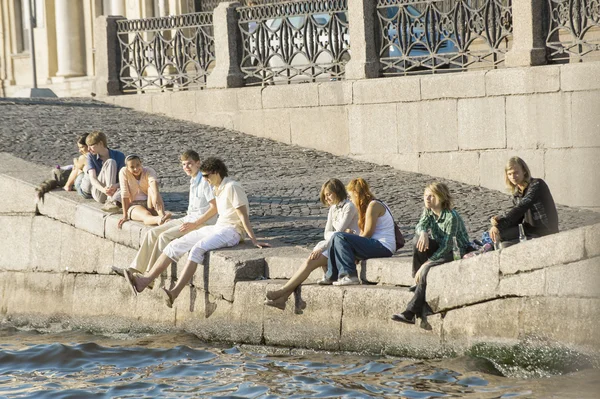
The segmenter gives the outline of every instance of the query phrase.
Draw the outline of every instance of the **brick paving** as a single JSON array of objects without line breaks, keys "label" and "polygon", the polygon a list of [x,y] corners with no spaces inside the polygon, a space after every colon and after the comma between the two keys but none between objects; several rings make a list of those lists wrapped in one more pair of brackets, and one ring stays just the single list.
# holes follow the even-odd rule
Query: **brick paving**
[{"label": "brick paving", "polygon": [[[327,212],[318,200],[320,185],[329,178],[336,177],[345,183],[356,177],[363,177],[369,182],[375,195],[388,203],[407,238],[411,239],[422,208],[422,195],[425,185],[435,179],[431,176],[401,171],[389,167],[332,155],[325,152],[285,144],[232,131],[135,111],[106,104],[89,99],[0,99],[0,152],[7,152],[24,159],[51,167],[57,164],[68,164],[77,153],[75,142],[77,135],[99,129],[108,135],[109,147],[141,155],[144,165],[152,167],[158,172],[167,209],[176,213],[183,213],[187,207],[187,191],[190,181],[180,168],[179,155],[183,150],[190,148],[199,152],[201,157],[220,156],[230,168],[230,176],[241,182],[246,189],[250,200],[251,220],[257,236],[276,239],[288,244],[309,246],[321,239]],[[511,205],[509,196],[500,192],[444,179],[436,179],[447,182],[456,200],[456,208],[463,217],[472,239],[480,236],[487,229],[490,216],[500,213]],[[559,205],[560,228],[564,230],[600,222],[600,213]]]}]

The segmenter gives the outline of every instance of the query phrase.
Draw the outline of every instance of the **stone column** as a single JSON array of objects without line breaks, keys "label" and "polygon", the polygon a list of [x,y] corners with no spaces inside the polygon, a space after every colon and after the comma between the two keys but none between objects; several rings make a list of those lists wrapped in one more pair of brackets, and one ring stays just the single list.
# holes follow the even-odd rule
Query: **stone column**
[{"label": "stone column", "polygon": [[348,19],[351,59],[347,64],[345,70],[345,79],[352,80],[379,77],[379,53],[377,44],[379,41],[377,37],[378,31],[377,8],[376,10],[377,0],[352,0],[348,2]]},{"label": "stone column", "polygon": [[56,24],[57,57],[58,67],[57,76],[61,77],[80,76],[85,75],[85,50],[84,43],[85,35],[83,29],[83,5],[81,1],[59,0],[55,0]]},{"label": "stone column", "polygon": [[212,88],[222,88],[239,87],[244,86],[243,75],[240,69],[241,55],[242,48],[241,37],[238,25],[238,18],[236,8],[241,6],[239,2],[223,2],[214,10],[213,19],[216,65],[207,79],[207,87]]},{"label": "stone column", "polygon": [[168,0],[158,0],[158,17],[164,17],[168,15],[169,15],[169,5]]},{"label": "stone column", "polygon": [[117,36],[117,21],[126,19],[119,16],[98,16],[94,23],[95,49],[95,66],[96,74],[94,84],[95,93],[100,96],[114,95],[121,94],[119,80],[120,58],[120,48]]},{"label": "stone column", "polygon": [[126,16],[126,13],[125,4],[124,0],[111,0],[110,3],[110,15],[113,16]]},{"label": "stone column", "polygon": [[513,40],[511,50],[506,54],[505,61],[506,67],[532,66],[546,64],[546,33],[543,28],[543,21],[546,17],[544,4],[545,0],[521,0],[512,2]]}]

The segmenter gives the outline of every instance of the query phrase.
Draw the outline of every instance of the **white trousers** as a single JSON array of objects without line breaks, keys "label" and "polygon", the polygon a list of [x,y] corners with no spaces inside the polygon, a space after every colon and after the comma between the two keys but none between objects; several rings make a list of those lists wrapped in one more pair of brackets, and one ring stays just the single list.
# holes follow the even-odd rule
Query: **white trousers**
[{"label": "white trousers", "polygon": [[191,232],[173,241],[167,245],[163,252],[167,256],[172,260],[177,261],[184,254],[189,251],[188,259],[198,264],[202,263],[206,252],[219,248],[230,247],[237,245],[241,239],[240,235],[233,226],[218,226],[206,226]]}]

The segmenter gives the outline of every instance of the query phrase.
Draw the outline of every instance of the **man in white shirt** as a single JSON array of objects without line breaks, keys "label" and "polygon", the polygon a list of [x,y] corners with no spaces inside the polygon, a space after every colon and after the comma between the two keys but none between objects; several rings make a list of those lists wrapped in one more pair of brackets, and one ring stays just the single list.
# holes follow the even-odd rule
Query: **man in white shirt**
[{"label": "man in white shirt", "polygon": [[172,307],[174,301],[179,295],[183,289],[191,280],[199,263],[203,261],[205,253],[215,249],[238,245],[245,232],[255,247],[262,248],[271,245],[257,241],[249,221],[249,206],[246,194],[242,186],[238,183],[228,178],[228,170],[223,161],[217,158],[207,158],[200,166],[203,178],[208,181],[214,189],[219,216],[214,226],[205,226],[171,242],[158,258],[151,270],[143,275],[127,270],[125,276],[132,288],[134,294],[141,292],[153,282],[169,265],[172,261],[176,261],[184,254],[189,251],[188,260],[175,286],[170,290],[163,288],[163,292],[167,306]]},{"label": "man in white shirt", "polygon": [[187,175],[191,177],[187,215],[183,218],[171,220],[148,231],[135,257],[130,266],[132,272],[144,273],[152,267],[160,255],[170,242],[206,225],[213,225],[217,218],[217,206],[215,197],[212,189],[200,172],[200,159],[198,153],[192,150],[187,150],[180,157],[183,170]]}]

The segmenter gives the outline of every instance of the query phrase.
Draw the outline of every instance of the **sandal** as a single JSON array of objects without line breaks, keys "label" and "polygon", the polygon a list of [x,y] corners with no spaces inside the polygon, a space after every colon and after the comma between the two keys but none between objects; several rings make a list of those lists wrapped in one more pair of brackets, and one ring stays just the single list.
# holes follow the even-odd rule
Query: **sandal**
[{"label": "sandal", "polygon": [[265,305],[277,308],[281,310],[285,310],[286,304],[287,301],[276,300],[272,300],[266,299],[264,302]]},{"label": "sandal", "polygon": [[132,291],[135,297],[139,293],[135,285],[135,274],[130,271],[129,269],[125,269],[124,272],[124,276]]},{"label": "sandal", "polygon": [[162,295],[165,303],[167,307],[172,308],[173,306],[174,300],[169,292],[169,291],[166,290],[166,288],[162,287],[161,292]]},{"label": "sandal", "polygon": [[161,217],[161,218],[158,224],[159,226],[163,224],[172,217],[172,214],[168,212]]}]

